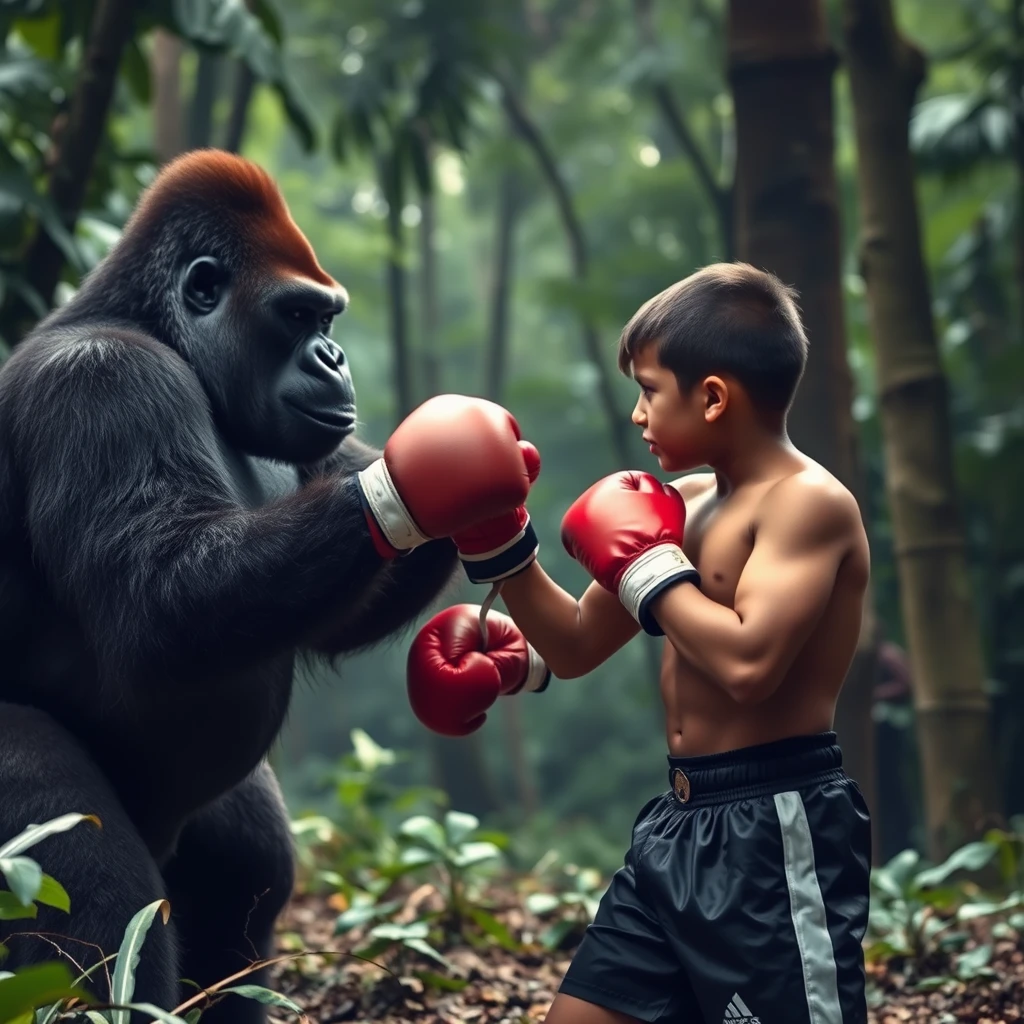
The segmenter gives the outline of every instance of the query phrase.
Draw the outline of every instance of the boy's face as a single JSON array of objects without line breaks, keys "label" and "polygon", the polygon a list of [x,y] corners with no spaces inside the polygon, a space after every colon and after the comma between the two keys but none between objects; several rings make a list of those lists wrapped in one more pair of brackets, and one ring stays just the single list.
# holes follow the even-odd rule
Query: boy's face
[{"label": "boy's face", "polygon": [[636,353],[632,362],[633,376],[640,388],[640,394],[632,415],[632,422],[643,429],[643,436],[664,471],[682,472],[705,464],[708,426],[705,418],[700,386],[695,386],[687,393],[681,392],[675,374],[659,362],[655,344],[649,343]]}]

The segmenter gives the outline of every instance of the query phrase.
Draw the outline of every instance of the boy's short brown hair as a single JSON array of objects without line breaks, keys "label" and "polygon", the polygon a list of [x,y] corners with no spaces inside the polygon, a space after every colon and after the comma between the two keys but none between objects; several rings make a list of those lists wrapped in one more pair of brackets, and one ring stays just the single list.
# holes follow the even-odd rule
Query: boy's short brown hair
[{"label": "boy's short brown hair", "polygon": [[673,371],[681,387],[688,389],[709,374],[726,373],[740,382],[757,405],[771,412],[785,412],[791,403],[806,363],[808,345],[796,303],[797,293],[774,276],[743,262],[712,264],[674,284],[646,302],[625,325],[619,341],[618,367],[629,376],[634,355],[647,344],[656,343],[659,363]]}]

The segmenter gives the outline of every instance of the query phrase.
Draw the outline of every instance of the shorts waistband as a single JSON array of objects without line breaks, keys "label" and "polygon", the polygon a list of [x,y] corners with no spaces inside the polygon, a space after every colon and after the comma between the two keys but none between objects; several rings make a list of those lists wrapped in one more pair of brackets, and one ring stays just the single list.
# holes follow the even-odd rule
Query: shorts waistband
[{"label": "shorts waistband", "polygon": [[842,753],[833,731],[813,735],[799,736],[710,755],[687,757],[668,756],[669,786],[677,801],[688,806],[724,802],[780,792],[814,782],[842,778]]}]

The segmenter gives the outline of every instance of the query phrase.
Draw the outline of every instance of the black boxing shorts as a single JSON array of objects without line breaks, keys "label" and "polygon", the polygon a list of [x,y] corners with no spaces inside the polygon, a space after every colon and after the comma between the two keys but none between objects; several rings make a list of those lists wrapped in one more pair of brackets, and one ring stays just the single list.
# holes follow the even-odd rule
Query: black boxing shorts
[{"label": "black boxing shorts", "polygon": [[862,941],[868,922],[871,823],[860,790],[841,768],[842,758],[834,732],[794,738],[709,756],[669,759],[669,791],[648,802],[636,820],[624,865],[616,872],[559,991],[648,1022],[724,1024],[865,1024],[867,1017]]}]

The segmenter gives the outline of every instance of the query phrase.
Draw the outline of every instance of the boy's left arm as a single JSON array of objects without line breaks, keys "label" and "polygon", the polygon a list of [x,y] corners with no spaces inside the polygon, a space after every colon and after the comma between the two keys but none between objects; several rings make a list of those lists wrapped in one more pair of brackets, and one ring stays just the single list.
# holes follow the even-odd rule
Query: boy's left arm
[{"label": "boy's left arm", "polygon": [[738,580],[733,609],[717,603],[690,584],[678,584],[656,598],[651,609],[667,638],[686,661],[718,684],[738,703],[757,703],[773,694],[821,617],[833,591],[839,567],[852,550],[860,522],[858,507],[848,491],[796,477],[781,481],[765,499],[760,514],[753,550]]}]

